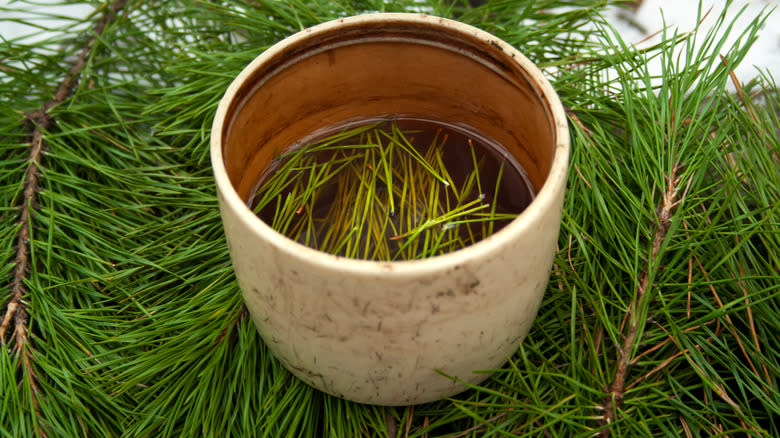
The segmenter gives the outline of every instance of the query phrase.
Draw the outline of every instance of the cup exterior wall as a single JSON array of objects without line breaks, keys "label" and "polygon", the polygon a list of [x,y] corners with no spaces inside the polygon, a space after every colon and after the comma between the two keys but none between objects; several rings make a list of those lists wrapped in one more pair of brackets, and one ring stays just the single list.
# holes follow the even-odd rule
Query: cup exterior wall
[{"label": "cup exterior wall", "polygon": [[[333,395],[363,403],[383,405],[405,405],[429,402],[464,391],[464,383],[476,384],[490,376],[489,372],[502,366],[529,332],[547,285],[558,238],[568,163],[568,134],[565,115],[556,95],[535,67],[528,75],[543,84],[542,90],[532,90],[547,109],[554,156],[543,186],[532,203],[515,221],[485,240],[463,250],[424,260],[392,263],[348,260],[313,250],[275,234],[253,214],[238,194],[224,169],[221,132],[212,133],[212,153],[221,215],[233,266],[249,313],[267,347],[293,374],[314,387]],[[214,126],[224,130],[226,113],[218,111]]]},{"label": "cup exterior wall", "polygon": [[344,272],[291,253],[266,241],[255,233],[254,224],[245,222],[221,201],[221,211],[234,269],[248,309],[259,332],[274,355],[294,374],[309,384],[330,394],[364,403],[387,405],[407,405],[432,401],[463,391],[465,387],[442,375],[438,371],[474,385],[490,375],[474,371],[497,369],[513,354],[531,327],[548,281],[558,234],[563,191],[548,210],[534,218],[522,235],[503,244],[493,257],[454,264],[441,270],[413,275],[394,272],[394,265],[388,263],[379,274]]}]

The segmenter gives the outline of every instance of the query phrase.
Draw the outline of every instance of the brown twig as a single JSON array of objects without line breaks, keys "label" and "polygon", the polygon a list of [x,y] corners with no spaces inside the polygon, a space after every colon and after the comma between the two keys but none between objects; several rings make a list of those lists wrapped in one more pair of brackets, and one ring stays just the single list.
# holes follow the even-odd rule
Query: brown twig
[{"label": "brown twig", "polygon": [[[762,353],[760,343],[758,337],[752,312],[752,307],[748,293],[744,285],[742,280],[745,276],[744,269],[741,263],[738,263],[739,277],[737,280],[738,285],[742,291],[745,298],[746,311],[747,313],[749,326],[754,344],[759,355]],[[761,360],[761,364],[767,384],[769,385],[768,390],[774,390],[774,382],[770,376],[767,366],[765,361]]]},{"label": "brown twig", "polygon": [[566,108],[566,112],[567,114],[577,125],[581,129],[589,136],[592,136],[592,133],[590,129],[586,127],[573,110]]},{"label": "brown twig", "polygon": [[592,186],[591,185],[588,181],[583,175],[580,170],[576,162],[572,164],[574,164],[574,167],[577,173],[582,180],[588,187],[588,188],[592,190]]},{"label": "brown twig", "polygon": [[385,423],[387,435],[390,438],[397,436],[398,425],[396,421],[393,417],[391,412],[391,408],[385,408]]},{"label": "brown twig", "polygon": [[[736,90],[739,97],[749,116],[757,125],[761,122],[749,98],[746,97],[743,88],[736,75],[733,69],[729,68],[729,76]],[[775,160],[780,160],[780,156],[777,152],[773,150],[772,146],[769,142],[765,140],[765,146],[772,151],[772,155]],[[736,162],[733,153],[729,153],[727,156],[731,165],[736,168]],[[724,66],[728,68],[729,66],[727,59],[721,54],[721,61]]]},{"label": "brown twig", "polygon": [[603,341],[604,335],[604,327],[603,325],[599,325],[596,330],[596,332],[594,336],[594,342],[596,350],[595,353],[596,356],[600,355],[600,352]]},{"label": "brown twig", "polygon": [[[665,345],[674,340],[670,335],[667,338],[654,346],[644,351],[632,360],[629,365],[634,365],[637,363],[645,356],[664,347]],[[709,325],[718,321],[714,320],[711,320],[705,323],[696,325],[682,330],[683,333],[689,333],[696,330]],[[716,334],[719,334],[721,328],[719,324],[717,326]],[[664,330],[662,326],[658,325],[658,327]]]},{"label": "brown twig", "polygon": [[[13,276],[10,286],[11,292],[10,297],[6,303],[4,313],[0,323],[0,342],[4,347],[12,338],[16,352],[21,358],[20,366],[24,368],[24,374],[28,385],[32,391],[37,429],[40,436],[47,436],[37,419],[41,416],[38,398],[39,389],[36,382],[37,378],[33,366],[33,351],[29,344],[29,315],[25,299],[28,293],[25,282],[31,266],[30,253],[30,233],[32,226],[33,214],[37,206],[36,195],[39,190],[40,162],[44,148],[44,133],[55,125],[55,121],[48,111],[65,101],[71,94],[77,83],[95,43],[117,11],[123,7],[127,0],[116,0],[108,9],[107,13],[95,24],[94,33],[83,46],[76,59],[56,90],[53,97],[42,105],[40,109],[25,115],[31,127],[30,142],[30,153],[27,159],[28,165],[24,178],[22,199],[19,205],[20,210],[16,243],[16,256],[14,261]],[[6,335],[12,328],[11,337],[7,339]]]},{"label": "brown twig", "polygon": [[[422,426],[423,430],[427,430],[427,429],[429,426],[429,417],[427,416],[425,416],[423,420],[423,424]],[[427,431],[420,437],[423,438],[427,438],[430,436],[429,435]]]},{"label": "brown twig", "polygon": [[224,340],[228,335],[239,322],[247,319],[249,315],[248,310],[245,303],[242,303],[240,307],[234,312],[235,316],[232,317],[230,322],[223,328],[218,336],[213,343],[212,348]]},{"label": "brown twig", "polygon": [[573,234],[569,234],[568,240],[567,255],[567,259],[569,267],[570,267],[573,274],[576,274],[576,271],[572,261],[571,254],[573,238]]},{"label": "brown twig", "polygon": [[409,408],[408,414],[406,418],[405,425],[404,434],[404,438],[408,438],[409,436],[413,418],[414,416],[414,405],[411,405]]},{"label": "brown twig", "polygon": [[[740,407],[728,394],[724,386],[721,384],[715,382],[711,382],[710,386],[721,399],[731,406],[742,416],[743,413]],[[678,341],[672,337],[672,340],[691,366],[702,376],[706,374],[702,368],[688,356],[690,350],[681,346]],[[745,428],[747,427],[743,421],[739,419],[740,424]],[[695,347],[700,351],[701,346],[697,344]],[[707,339],[708,341],[713,338],[712,337]],[[719,333],[715,333],[716,337]]]},{"label": "brown twig", "polygon": [[631,0],[628,6],[635,12],[641,7],[644,2],[644,0]]},{"label": "brown twig", "polygon": [[684,418],[685,417],[680,416],[678,417],[682,425],[686,438],[692,438],[693,436],[690,428]]},{"label": "brown twig", "polygon": [[[743,88],[736,75],[733,69],[729,69],[729,76],[736,90],[738,95],[750,117],[754,121],[758,123],[759,119],[753,107],[749,105],[748,99],[746,99]],[[724,66],[728,68],[729,67],[728,60],[722,55],[720,55],[721,61]]]},{"label": "brown twig", "polygon": [[[729,314],[725,312],[723,315],[727,321],[729,330],[736,341],[748,364],[755,375],[760,376],[748,353],[740,339],[735,326]],[[712,283],[707,272],[698,257],[694,255],[694,259],[696,262],[705,279],[709,284],[709,288],[718,304],[719,308],[723,309],[724,304]]]},{"label": "brown twig", "polygon": [[[564,273],[560,265],[556,262],[555,264],[554,262],[554,270],[557,274],[557,283],[556,281],[557,286],[560,291],[565,291],[562,280],[565,274]],[[557,243],[555,253],[558,254],[561,252],[560,247]]]},{"label": "brown twig", "polygon": [[[687,280],[688,288],[687,292],[686,311],[686,317],[690,320],[691,314],[691,300],[692,292],[693,270],[693,261],[692,257],[693,253],[691,251],[691,257],[688,258],[688,276]],[[688,233],[689,229],[687,223],[684,219],[682,222],[683,227],[686,232],[686,241],[690,240],[690,237]]]},{"label": "brown twig", "polygon": [[[658,327],[667,334],[667,340],[673,342],[679,350],[676,354],[668,358],[649,372],[637,379],[628,386],[626,390],[630,389],[653,374],[664,368],[677,357],[684,356],[688,362],[702,377],[706,373],[689,356],[690,348],[683,348],[677,340],[661,326]],[[741,415],[744,415],[739,405],[731,398],[723,385],[715,382],[710,382],[710,386],[720,398],[728,404]],[[713,335],[704,340],[704,343],[709,343],[716,338],[722,333],[722,328],[719,324]],[[738,421],[743,428],[748,428],[748,426],[740,417]],[[701,344],[697,344],[693,347],[700,352],[702,348]],[[712,324],[712,320],[704,325]]]},{"label": "brown twig", "polygon": [[39,189],[38,182],[40,171],[39,165],[44,147],[44,132],[52,128],[56,123],[48,112],[54,107],[67,99],[76,85],[97,37],[101,35],[109,21],[115,16],[115,12],[123,7],[127,0],[117,0],[109,7],[108,12],[96,23],[93,36],[85,43],[76,59],[55,92],[53,98],[44,103],[41,109],[26,114],[26,119],[32,126],[30,145],[30,153],[27,160],[29,164],[25,176],[22,202],[20,202],[19,230],[17,234],[17,241],[10,298],[6,305],[5,313],[0,324],[0,343],[6,344],[6,333],[12,326],[17,355],[20,354],[27,340],[27,308],[24,302],[27,292],[24,282],[30,267],[29,253],[30,249],[30,230],[33,212],[37,206],[36,195]]},{"label": "brown twig", "polygon": [[[626,392],[644,380],[667,367],[673,360],[689,352],[690,350],[686,348],[678,351],[651,370],[638,378],[626,387]],[[664,345],[669,342],[672,342],[680,348],[675,339],[667,331],[667,339],[658,345]],[[716,331],[713,336],[711,336],[705,339],[704,343],[709,343],[717,337],[722,332]],[[685,330],[683,332],[688,332],[701,327],[702,326],[698,325]],[[694,346],[697,350],[701,351],[701,346],[698,344]],[[704,324],[705,326],[710,324],[714,321],[710,321]],[[666,331],[661,327],[662,330]],[[654,348],[650,350],[656,349]]]},{"label": "brown twig", "polygon": [[0,71],[2,71],[8,73],[16,73],[17,71],[17,70],[9,66],[2,64],[0,64]]},{"label": "brown twig", "polygon": [[632,301],[627,310],[621,325],[621,330],[624,334],[622,343],[618,348],[617,368],[613,380],[606,390],[607,394],[600,408],[604,411],[601,421],[603,427],[596,435],[604,438],[610,435],[609,425],[615,420],[616,410],[621,406],[626,389],[626,377],[628,369],[631,364],[631,353],[640,327],[638,309],[645,298],[648,290],[651,286],[650,282],[651,276],[650,268],[656,258],[667,235],[671,223],[672,211],[685,197],[690,186],[691,179],[680,197],[679,194],[680,177],[675,175],[679,168],[675,167],[667,178],[667,185],[663,195],[662,203],[658,206],[657,217],[650,256],[647,262],[648,266],[640,275],[638,285]]}]

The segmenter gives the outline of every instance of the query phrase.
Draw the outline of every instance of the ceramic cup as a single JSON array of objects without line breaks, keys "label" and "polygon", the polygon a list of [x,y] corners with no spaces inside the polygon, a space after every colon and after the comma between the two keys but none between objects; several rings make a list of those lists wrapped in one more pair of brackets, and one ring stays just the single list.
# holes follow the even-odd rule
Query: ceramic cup
[{"label": "ceramic cup", "polygon": [[[218,107],[212,130],[211,155],[222,219],[234,269],[251,317],[268,348],[294,375],[324,392],[359,402],[384,405],[407,405],[433,401],[462,391],[464,386],[440,373],[476,384],[490,375],[474,371],[500,368],[530,330],[548,281],[559,230],[568,161],[569,138],[566,117],[555,91],[537,68],[518,51],[489,33],[451,20],[416,14],[370,14],[336,20],[301,31],[266,50],[242,71],[227,90]],[[526,170],[537,197],[520,216],[487,239],[453,253],[416,261],[378,262],[340,258],[309,248],[280,235],[253,214],[247,204],[254,186],[274,155],[314,131],[351,119],[394,114],[413,116],[466,125],[505,146]]]}]

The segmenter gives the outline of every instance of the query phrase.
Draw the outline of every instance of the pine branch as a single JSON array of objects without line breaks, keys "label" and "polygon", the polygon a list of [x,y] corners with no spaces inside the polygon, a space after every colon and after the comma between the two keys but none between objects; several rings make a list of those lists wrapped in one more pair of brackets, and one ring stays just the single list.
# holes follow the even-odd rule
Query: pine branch
[{"label": "pine branch", "polygon": [[0,341],[5,345],[7,332],[13,319],[13,334],[16,344],[16,350],[19,355],[27,340],[27,325],[28,316],[24,299],[27,293],[24,282],[30,267],[29,252],[30,232],[32,213],[36,206],[36,195],[39,189],[38,181],[40,174],[39,166],[44,145],[44,133],[55,125],[55,121],[49,113],[49,110],[67,99],[78,82],[79,77],[86,63],[87,58],[96,40],[102,33],[108,23],[115,17],[115,13],[125,5],[128,0],[115,0],[109,8],[107,13],[95,24],[94,33],[83,46],[77,58],[51,98],[38,110],[26,114],[26,118],[33,126],[30,136],[30,153],[27,159],[29,166],[25,174],[23,199],[19,206],[21,211],[18,223],[20,225],[17,240],[15,264],[11,287],[12,293],[0,326]]},{"label": "pine branch", "polygon": [[40,164],[45,146],[44,133],[52,128],[57,123],[49,112],[54,107],[64,102],[72,93],[86,64],[88,56],[107,25],[115,18],[116,12],[126,4],[127,0],[114,0],[102,18],[95,24],[93,34],[82,47],[76,59],[56,90],[52,98],[45,102],[40,109],[24,115],[31,126],[30,141],[30,152],[27,160],[28,166],[25,174],[23,195],[19,207],[20,211],[18,223],[19,228],[16,239],[16,256],[14,261],[13,278],[10,286],[11,292],[0,326],[0,342],[4,347],[7,342],[6,335],[11,328],[16,354],[21,357],[20,365],[23,366],[27,382],[32,391],[38,434],[45,437],[46,433],[37,420],[41,415],[38,395],[40,390],[36,382],[37,378],[33,366],[33,350],[29,344],[29,315],[26,300],[28,293],[25,282],[30,271],[32,262],[30,258],[31,247],[30,231],[33,226],[34,213],[37,207],[36,197],[39,190]]},{"label": "pine branch", "polygon": [[622,403],[626,389],[625,383],[628,370],[631,363],[631,353],[637,341],[638,330],[640,326],[639,317],[641,306],[646,303],[645,299],[648,289],[653,286],[650,283],[652,265],[656,259],[666,237],[671,223],[673,209],[683,201],[690,185],[690,180],[682,196],[678,199],[680,179],[676,174],[680,167],[674,167],[666,178],[667,186],[663,196],[662,202],[658,207],[657,216],[651,251],[647,264],[647,268],[641,273],[633,300],[627,310],[620,330],[625,332],[622,343],[618,351],[618,357],[617,370],[613,379],[607,390],[608,394],[604,399],[601,406],[604,412],[601,423],[604,428],[599,431],[598,436],[607,438],[610,434],[609,426],[616,418],[615,416]]}]

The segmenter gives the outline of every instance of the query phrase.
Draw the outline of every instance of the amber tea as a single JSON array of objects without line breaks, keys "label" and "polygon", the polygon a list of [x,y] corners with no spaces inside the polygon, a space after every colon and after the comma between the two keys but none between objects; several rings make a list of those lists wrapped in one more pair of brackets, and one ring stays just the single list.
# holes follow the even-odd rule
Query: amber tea
[{"label": "amber tea", "polygon": [[250,205],[258,216],[275,230],[300,243],[335,255],[370,260],[411,260],[445,254],[478,242],[498,231],[524,210],[535,197],[523,168],[501,145],[463,126],[418,118],[394,117],[389,119],[373,119],[347,123],[321,130],[280,153],[260,178]]}]

